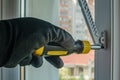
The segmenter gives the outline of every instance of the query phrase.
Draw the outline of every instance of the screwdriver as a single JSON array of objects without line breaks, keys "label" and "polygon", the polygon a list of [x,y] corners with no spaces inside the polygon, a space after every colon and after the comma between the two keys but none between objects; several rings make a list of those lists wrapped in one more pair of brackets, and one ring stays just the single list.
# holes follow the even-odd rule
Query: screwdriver
[{"label": "screwdriver", "polygon": [[39,56],[62,56],[69,55],[73,53],[82,54],[86,54],[90,52],[88,51],[92,50],[90,49],[97,50],[101,49],[101,46],[99,45],[90,45],[90,42],[88,41],[83,41],[79,40],[75,42],[75,44],[72,49],[66,49],[60,46],[46,45],[34,51],[34,55]]}]

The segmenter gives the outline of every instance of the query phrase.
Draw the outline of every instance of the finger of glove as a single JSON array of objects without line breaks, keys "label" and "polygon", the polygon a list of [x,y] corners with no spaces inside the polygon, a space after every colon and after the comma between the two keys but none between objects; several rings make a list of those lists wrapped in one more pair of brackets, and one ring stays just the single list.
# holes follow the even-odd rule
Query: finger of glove
[{"label": "finger of glove", "polygon": [[74,40],[70,34],[66,31],[46,21],[35,18],[17,18],[19,19],[14,19],[10,21],[14,24],[18,24],[20,26],[18,26],[23,33],[24,33],[24,37],[30,35],[30,33],[27,33],[26,30],[29,32],[35,33],[34,34],[34,36],[36,36],[39,42],[39,44],[45,44],[49,42],[54,42],[58,43],[64,47],[67,48],[72,48],[74,44]]},{"label": "finger of glove", "polygon": [[31,65],[37,68],[41,67],[43,63],[43,57],[39,56],[38,56],[33,55],[31,62]]},{"label": "finger of glove", "polygon": [[[26,29],[29,29],[28,32],[32,32],[34,33],[34,37],[35,35],[39,41],[39,44],[45,44],[49,42],[55,42],[61,45],[66,48],[72,48],[75,42],[72,36],[66,31],[61,28],[58,27],[46,21],[40,19],[34,18],[21,18],[23,19],[18,19],[12,22],[18,21],[16,22],[19,23],[20,27],[18,27],[22,29],[22,31],[26,33]],[[22,23],[26,23],[27,24],[22,24]],[[25,34],[28,35],[29,35],[29,33]],[[20,26],[25,26],[23,27]]]},{"label": "finger of glove", "polygon": [[63,67],[64,64],[61,58],[57,56],[48,56],[50,57],[45,57],[46,60],[54,66],[54,67],[59,68]]},{"label": "finger of glove", "polygon": [[67,49],[69,49],[73,48],[74,44],[75,44],[75,42],[72,36],[66,31],[51,24],[51,25],[53,28],[51,33],[52,37],[51,35],[52,39],[51,42],[55,42]]},{"label": "finger of glove", "polygon": [[28,56],[19,63],[21,67],[22,66],[25,66],[30,64],[32,59],[32,55],[30,55]]}]

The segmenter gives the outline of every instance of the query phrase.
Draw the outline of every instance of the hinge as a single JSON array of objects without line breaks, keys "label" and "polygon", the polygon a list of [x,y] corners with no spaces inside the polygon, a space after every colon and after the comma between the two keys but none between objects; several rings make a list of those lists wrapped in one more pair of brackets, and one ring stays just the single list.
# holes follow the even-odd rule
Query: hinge
[{"label": "hinge", "polygon": [[101,45],[102,50],[103,49],[107,48],[106,42],[107,40],[106,41],[107,37],[107,31],[103,31],[102,33],[101,31],[101,35],[99,41]]}]

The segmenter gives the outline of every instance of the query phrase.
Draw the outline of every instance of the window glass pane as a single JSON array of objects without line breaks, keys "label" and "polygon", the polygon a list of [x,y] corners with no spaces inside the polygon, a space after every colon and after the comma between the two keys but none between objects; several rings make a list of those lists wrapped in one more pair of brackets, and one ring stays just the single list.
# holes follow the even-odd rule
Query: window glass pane
[{"label": "window glass pane", "polygon": [[[59,0],[59,23],[60,27],[64,29],[70,33],[74,38],[76,40],[86,40],[90,41],[91,44],[93,44],[88,28],[84,19],[83,15],[81,11],[81,9],[77,1],[78,0]],[[67,56],[65,56],[61,57],[64,62],[64,66],[63,68],[59,70],[59,80],[94,80],[94,51],[92,50],[87,54],[74,54]],[[94,19],[94,0],[87,0],[89,8],[90,8],[91,13]]]}]

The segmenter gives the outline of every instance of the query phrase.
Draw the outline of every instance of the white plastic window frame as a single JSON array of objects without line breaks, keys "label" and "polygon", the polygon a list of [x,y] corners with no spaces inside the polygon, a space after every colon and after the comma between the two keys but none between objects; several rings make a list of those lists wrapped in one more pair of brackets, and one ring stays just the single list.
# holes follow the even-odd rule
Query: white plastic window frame
[{"label": "white plastic window frame", "polygon": [[112,65],[111,63],[112,69],[112,79],[110,80],[120,80],[120,0],[111,0],[112,5],[111,9],[113,10],[111,10],[112,16],[111,14],[112,18],[111,22],[112,24],[112,34],[113,32],[112,37],[113,41],[112,42],[112,47],[113,45],[112,50],[112,54],[113,52],[112,57]]},{"label": "white plastic window frame", "polygon": [[[107,45],[109,49],[104,50],[96,51],[95,56],[95,80],[120,80],[119,73],[120,75],[120,57],[119,59],[120,53],[120,35],[119,37],[120,31],[119,33],[120,27],[119,28],[120,24],[120,22],[119,24],[120,18],[120,1],[118,0],[96,0],[96,16],[99,16],[99,17],[96,17],[96,21],[98,24],[96,25],[99,25],[103,27],[105,27],[107,28],[102,28],[108,30],[109,30],[107,26],[109,26],[110,30],[110,32],[108,32],[112,34],[109,34],[108,35],[108,39],[112,39],[111,40]],[[7,74],[12,73],[7,70]],[[107,22],[102,23],[102,20],[104,21],[106,20]],[[109,12],[105,13],[106,11],[104,10],[109,10],[107,11]],[[5,71],[3,75],[5,75],[6,72]],[[100,30],[102,30],[102,29],[101,27]],[[109,19],[106,18],[110,17],[109,18]],[[100,17],[101,17],[102,17],[101,19]],[[103,20],[102,18],[104,18]],[[99,15],[100,13],[100,16]]]},{"label": "white plastic window frame", "polygon": [[95,20],[98,27],[99,25],[99,29],[100,31],[105,30],[107,30],[107,49],[98,51],[96,51],[95,56],[95,80],[120,80],[120,76],[119,78],[120,72],[120,48],[119,50],[120,46],[120,34],[119,36],[120,32],[120,0],[94,0],[96,1],[95,3],[96,7],[95,8],[96,13]]}]

